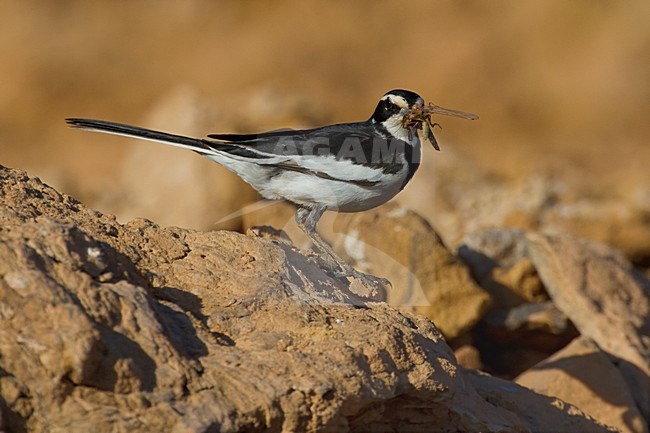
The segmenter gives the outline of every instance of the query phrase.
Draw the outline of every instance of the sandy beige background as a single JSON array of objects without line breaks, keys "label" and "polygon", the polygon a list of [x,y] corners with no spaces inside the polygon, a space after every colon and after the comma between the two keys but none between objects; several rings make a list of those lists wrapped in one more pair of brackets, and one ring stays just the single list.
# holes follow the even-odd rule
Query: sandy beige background
[{"label": "sandy beige background", "polygon": [[[458,153],[499,179],[516,180],[540,172],[581,177],[593,193],[629,198],[650,197],[650,123],[647,118],[650,105],[650,1],[508,1],[321,2],[303,1],[251,2],[166,1],[102,2],[3,2],[0,35],[0,164],[20,168],[106,212],[119,212],[102,195],[110,194],[123,170],[124,158],[136,145],[123,139],[68,130],[62,119],[71,116],[93,117],[170,129],[179,133],[246,131],[366,119],[383,92],[396,87],[411,88],[435,103],[480,114],[478,123],[446,118],[439,138],[444,150],[434,158]],[[153,122],[155,110],[186,90],[216,111],[200,132],[183,128],[184,122]],[[408,189],[410,198],[429,185],[425,166]],[[164,111],[163,119],[183,115],[183,104]],[[179,151],[144,143],[153,153]],[[139,169],[152,171],[144,158]],[[172,164],[161,171],[173,172]]]}]

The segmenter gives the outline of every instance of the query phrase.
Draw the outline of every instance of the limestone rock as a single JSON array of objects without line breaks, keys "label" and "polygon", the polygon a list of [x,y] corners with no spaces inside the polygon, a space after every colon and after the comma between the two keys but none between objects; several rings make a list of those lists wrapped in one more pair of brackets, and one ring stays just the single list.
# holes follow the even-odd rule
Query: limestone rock
[{"label": "limestone rock", "polygon": [[[466,266],[451,254],[433,228],[419,215],[393,203],[389,203],[372,210],[356,214],[325,215],[318,226],[319,233],[331,242],[337,253],[346,258],[361,270],[389,279],[394,284],[387,294],[387,302],[391,305],[414,309],[432,319],[447,338],[456,338],[480,320],[490,306],[490,296],[472,279]],[[287,204],[266,206],[244,216],[245,227],[262,224],[282,228],[294,242],[304,248],[309,248],[308,240],[293,223],[294,208]]]},{"label": "limestone rock", "polygon": [[650,320],[650,281],[640,272],[636,271],[620,253],[605,245],[569,236],[554,236],[531,233],[527,235],[529,254],[556,306],[570,318],[582,335],[593,339],[603,351],[614,357],[623,376],[629,385],[635,400],[646,420],[650,419]]},{"label": "limestone rock", "polygon": [[646,182],[636,182],[624,188],[625,194],[617,194],[604,188],[595,187],[591,177],[576,169],[575,165],[529,173],[509,179],[501,178],[486,170],[484,165],[472,159],[472,155],[464,155],[456,149],[445,147],[444,151],[434,157],[425,153],[427,171],[419,174],[397,198],[399,202],[423,215],[435,215],[434,226],[449,247],[455,249],[460,246],[464,237],[478,230],[494,227],[508,227],[526,230],[542,230],[546,232],[567,233],[609,244],[622,251],[634,263],[646,266],[650,263],[650,223]]},{"label": "limestone rock", "polygon": [[393,204],[389,204],[363,213],[346,215],[338,220],[337,231],[344,234],[343,251],[368,271],[389,279],[394,287],[388,294],[388,302],[392,305],[411,306],[434,321],[446,337],[452,339],[464,333],[480,320],[490,306],[491,300],[489,294],[476,284],[470,274],[469,269],[448,250],[432,227],[422,217],[411,211]]},{"label": "limestone rock", "polygon": [[566,347],[516,378],[516,382],[542,394],[559,398],[576,406],[599,421],[618,428],[625,433],[647,433],[648,429],[645,421],[637,408],[623,377],[607,355],[603,353],[593,341],[586,337],[579,337]]},{"label": "limestone rock", "polygon": [[467,369],[471,369],[482,370],[483,366],[479,350],[475,347],[468,344],[466,344],[461,346],[454,350],[454,354],[457,360],[459,365]]},{"label": "limestone rock", "polygon": [[490,228],[480,229],[465,236],[462,240],[459,249],[459,255],[471,266],[473,271],[480,277],[484,277],[487,274],[496,266],[508,268],[527,258],[525,231],[514,228],[502,228],[492,227]]},{"label": "limestone rock", "polygon": [[524,304],[520,306],[509,309],[500,309],[492,310],[485,318],[484,322],[493,327],[500,327],[509,332],[524,331],[539,331],[550,334],[557,335],[561,335],[567,332],[570,326],[566,316],[560,311],[550,302],[533,304]]},{"label": "limestone rock", "polygon": [[[545,211],[556,201],[563,188],[562,184],[550,176],[536,175],[510,182],[497,181],[479,169],[466,158],[459,158],[443,171],[430,170],[432,177],[445,177],[437,180],[427,196],[418,191],[417,196],[422,205],[414,208],[419,211],[423,205],[434,209],[436,229],[442,234],[446,244],[455,249],[465,236],[478,230],[493,227],[512,227],[529,230],[539,228]],[[402,198],[411,206],[414,199],[408,200],[409,191],[405,191],[406,197]]]},{"label": "limestone rock", "polygon": [[[492,377],[477,370],[468,370],[466,377],[480,395],[489,400],[491,404],[498,408],[516,406],[520,412],[521,416],[526,420],[531,431],[540,432],[593,432],[598,431],[599,427],[584,425],[581,419],[588,416],[578,408],[557,398],[549,397],[547,401],[548,405],[538,411],[535,402],[536,395],[533,391],[526,389],[522,391],[513,387],[513,382]],[[557,410],[569,414],[571,419],[567,421],[556,417]]]},{"label": "limestone rock", "polygon": [[545,291],[536,270],[529,258],[526,249],[527,245],[524,230],[508,228],[488,228],[478,230],[464,237],[458,250],[458,254],[471,268],[472,274],[479,284],[493,296],[494,301],[493,308],[509,308],[518,306],[525,303],[536,303],[548,300],[548,296]]},{"label": "limestone rock", "polygon": [[530,303],[511,308],[494,309],[488,312],[481,322],[472,329],[473,338],[485,364],[485,370],[507,378],[513,377],[532,366],[547,358],[565,346],[579,335],[575,327],[562,312],[557,309],[550,301],[541,303]]},{"label": "limestone rock", "polygon": [[[308,238],[297,225],[295,222],[295,217],[296,207],[288,202],[280,201],[262,201],[242,209],[242,214],[243,228],[246,230],[257,227],[272,227],[277,230],[282,230],[295,245],[305,249],[310,247]],[[331,215],[327,212],[321,219],[318,225],[319,233],[326,237],[330,234],[323,230],[328,226],[327,221],[331,219]]]},{"label": "limestone rock", "polygon": [[437,328],[426,318],[357,297],[339,280],[332,280],[288,243],[227,232],[199,232],[175,228],[162,228],[147,220],[136,220],[122,226],[114,218],[94,211],[16,170],[0,168],[0,402],[4,426],[11,431],[49,432],[126,431],[150,432],[321,431],[488,431],[511,432],[572,431],[611,432],[569,404],[539,395],[512,383],[468,372],[460,368]]},{"label": "limestone rock", "polygon": [[638,205],[630,201],[620,200],[604,200],[584,199],[574,202],[559,204],[550,208],[545,214],[543,224],[545,231],[554,232],[570,233],[576,236],[583,237],[611,245],[622,252],[628,258],[636,263],[650,263],[650,211],[642,207],[643,203],[639,201]]}]

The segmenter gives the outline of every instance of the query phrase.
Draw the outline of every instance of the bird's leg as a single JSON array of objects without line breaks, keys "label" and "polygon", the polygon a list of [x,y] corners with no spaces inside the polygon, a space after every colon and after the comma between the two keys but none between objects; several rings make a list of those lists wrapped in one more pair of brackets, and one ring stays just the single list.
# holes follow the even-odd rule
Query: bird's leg
[{"label": "bird's leg", "polygon": [[374,286],[380,285],[387,286],[391,285],[388,280],[359,272],[337,255],[329,244],[320,237],[316,230],[316,225],[326,209],[324,206],[314,206],[309,208],[305,207],[298,207],[295,218],[298,225],[310,239],[317,250],[328,255],[340,270],[334,270],[336,277],[351,277],[362,280],[369,283]]},{"label": "bird's leg", "polygon": [[317,223],[321,217],[325,210],[325,208],[321,206],[316,206],[311,208],[301,207],[298,208],[296,214],[296,221],[298,225],[311,240],[315,248],[322,254],[326,254],[336,265],[339,273],[346,273],[350,270],[351,266],[344,262],[333,250],[329,244],[322,239],[316,230]]}]

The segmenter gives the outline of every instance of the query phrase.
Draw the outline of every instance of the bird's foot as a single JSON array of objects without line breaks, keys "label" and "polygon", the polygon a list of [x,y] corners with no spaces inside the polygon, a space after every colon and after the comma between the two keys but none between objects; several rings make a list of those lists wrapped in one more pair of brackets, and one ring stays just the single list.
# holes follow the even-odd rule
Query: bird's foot
[{"label": "bird's foot", "polygon": [[313,256],[313,258],[321,268],[327,271],[327,273],[336,278],[354,279],[367,286],[377,289],[388,289],[392,288],[392,283],[387,279],[364,273],[357,270],[346,263],[342,263],[331,258],[325,258],[322,256]]}]

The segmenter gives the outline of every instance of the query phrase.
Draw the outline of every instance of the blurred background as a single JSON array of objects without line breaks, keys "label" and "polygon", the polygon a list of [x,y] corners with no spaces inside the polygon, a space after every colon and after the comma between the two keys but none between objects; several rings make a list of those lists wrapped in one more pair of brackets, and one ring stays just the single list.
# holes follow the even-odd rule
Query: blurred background
[{"label": "blurred background", "polygon": [[[650,277],[650,1],[563,0],[333,1],[129,1],[97,2],[77,0],[42,2],[0,0],[0,165],[19,168],[123,223],[140,216],[159,223],[203,230],[226,229],[243,231],[260,224],[284,230],[299,248],[308,244],[293,222],[293,209],[287,204],[259,204],[256,192],[222,167],[191,152],[147,142],[69,129],[65,117],[86,117],[116,121],[187,135],[308,127],[368,119],[382,94],[394,88],[411,89],[436,105],[480,114],[479,121],[437,117],[443,128],[435,131],[442,151],[425,146],[421,168],[403,192],[385,206],[350,217],[328,212],[318,229],[343,257],[359,269],[394,281],[388,303],[415,309],[433,319],[451,344],[461,365],[512,378],[559,350],[580,334],[567,317],[554,306],[525,251],[524,232],[504,228],[572,234],[611,244]],[[469,258],[466,245],[484,247],[507,257],[493,263],[490,253]],[[593,365],[586,356],[576,371],[592,371]],[[471,266],[474,283],[458,256]]]},{"label": "blurred background", "polygon": [[121,222],[140,215],[164,224],[206,229],[245,229],[239,210],[258,199],[255,193],[220,167],[189,152],[153,144],[71,130],[64,124],[65,117],[93,117],[200,136],[213,132],[247,132],[284,127],[301,127],[368,119],[381,95],[393,88],[410,88],[435,104],[480,114],[479,122],[442,118],[443,130],[437,132],[442,152],[425,149],[424,166],[398,200],[427,219],[453,248],[468,231],[491,225],[567,231],[615,244],[640,266],[650,264],[650,121],[650,4],[647,0],[613,1],[413,1],[409,3],[381,1],[332,2],[296,1],[185,1],[85,2],[2,2],[0,45],[0,164],[22,169],[99,210],[117,215]]}]

